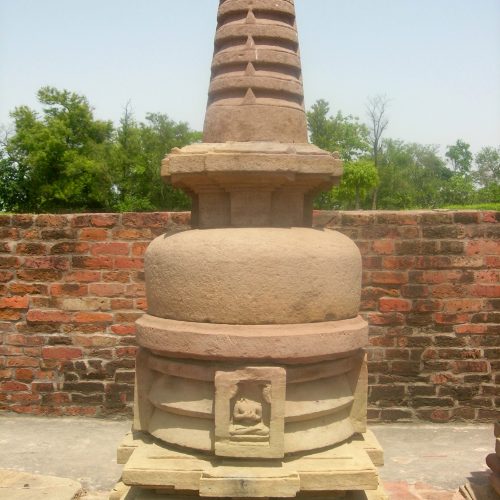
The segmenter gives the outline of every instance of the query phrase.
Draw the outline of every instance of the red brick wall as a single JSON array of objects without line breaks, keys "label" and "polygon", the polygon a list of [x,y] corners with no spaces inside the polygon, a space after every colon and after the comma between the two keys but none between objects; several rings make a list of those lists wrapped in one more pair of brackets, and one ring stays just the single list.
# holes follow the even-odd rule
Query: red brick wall
[{"label": "red brick wall", "polygon": [[[421,419],[439,421],[458,419],[481,421],[498,418],[500,370],[500,212],[317,212],[315,224],[338,229],[356,241],[363,255],[364,267],[363,313],[370,323],[370,419],[375,420],[406,420]],[[129,414],[133,395],[134,359],[134,322],[145,309],[143,270],[143,254],[150,240],[163,232],[187,227],[190,214],[132,213],[126,214],[56,215],[0,215],[0,409],[33,414],[70,415]]]}]

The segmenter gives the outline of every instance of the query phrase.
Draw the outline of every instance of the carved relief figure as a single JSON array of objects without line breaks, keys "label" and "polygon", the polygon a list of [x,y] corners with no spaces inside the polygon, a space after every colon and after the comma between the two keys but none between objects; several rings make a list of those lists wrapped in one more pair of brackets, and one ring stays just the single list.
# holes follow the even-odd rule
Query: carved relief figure
[{"label": "carved relief figure", "polygon": [[264,421],[264,414],[269,414],[270,408],[266,407],[270,405],[270,385],[256,387],[245,384],[241,387],[239,387],[235,398],[229,432],[232,440],[239,441],[248,441],[253,442],[268,441],[270,433],[269,427]]}]

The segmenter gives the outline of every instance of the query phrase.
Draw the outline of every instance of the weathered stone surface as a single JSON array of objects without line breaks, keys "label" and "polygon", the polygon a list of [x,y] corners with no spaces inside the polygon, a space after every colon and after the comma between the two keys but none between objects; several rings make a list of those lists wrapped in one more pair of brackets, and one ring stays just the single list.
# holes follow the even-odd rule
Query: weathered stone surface
[{"label": "weathered stone surface", "polygon": [[346,320],[325,322],[287,325],[236,325],[201,323],[169,320],[146,315],[137,322],[137,337],[140,345],[159,354],[184,358],[233,360],[238,359],[282,362],[289,364],[302,363],[306,361],[318,361],[341,357],[366,345],[367,335],[367,325],[361,317]]},{"label": "weathered stone surface", "polygon": [[[139,444],[124,467],[123,482],[129,486],[155,487],[157,489],[172,489],[195,493],[200,491],[202,496],[265,497],[293,497],[292,489],[303,492],[370,490],[376,491],[379,485],[378,475],[375,467],[359,442],[353,441],[333,449],[313,454],[293,456],[280,461],[258,460],[249,461],[227,458],[214,459],[205,455],[175,450],[153,444]],[[243,480],[239,485],[234,479]],[[278,480],[271,484],[272,479]]]},{"label": "weathered stone surface", "polygon": [[[284,453],[293,453],[316,449],[342,442],[354,433],[366,432],[366,411],[362,411],[367,392],[367,379],[359,373],[366,373],[366,360],[358,353],[337,360],[303,365],[289,365],[269,367],[250,367],[240,362],[184,361],[151,355],[141,348],[138,356],[137,371],[137,386],[134,430],[148,432],[167,443],[222,455],[235,456],[242,453],[247,457],[283,457]],[[235,422],[236,402],[243,398],[247,400],[244,405],[250,412],[261,411],[261,420],[252,424]],[[244,439],[244,434],[231,436],[231,429],[234,424],[250,427],[255,426],[255,432],[250,432],[250,441]],[[127,454],[130,448],[124,445],[120,452]],[[237,389],[239,395],[228,396]],[[187,428],[190,432],[178,432]]]},{"label": "weathered stone surface", "polygon": [[32,500],[36,499],[57,500],[73,500],[78,494],[82,492],[81,484],[73,480],[50,476],[45,476],[10,470],[0,470],[0,499],[11,500]]},{"label": "weathered stone surface", "polygon": [[208,104],[204,130],[204,142],[250,141],[266,141],[307,143],[307,133],[297,32],[293,1],[259,1],[251,4],[237,0],[226,0],[220,4]]},{"label": "weathered stone surface", "polygon": [[361,283],[361,261],[359,251],[352,241],[340,233],[302,228],[281,229],[263,228],[195,230],[155,239],[146,252],[146,269],[148,312],[153,316],[191,322],[225,324],[279,324],[308,323],[355,318],[359,310]]},{"label": "weathered stone surface", "polygon": [[[284,368],[276,367],[256,367],[230,371],[218,371],[215,376],[215,452],[216,456],[256,458],[283,458],[285,451],[284,445],[286,382],[286,372]],[[211,492],[217,491],[217,488],[208,487]]]}]

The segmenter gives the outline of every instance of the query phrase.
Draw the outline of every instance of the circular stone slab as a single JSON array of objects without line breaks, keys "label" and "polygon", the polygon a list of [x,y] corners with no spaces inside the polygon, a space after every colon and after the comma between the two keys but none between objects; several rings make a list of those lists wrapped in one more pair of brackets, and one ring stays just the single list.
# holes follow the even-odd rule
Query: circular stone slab
[{"label": "circular stone slab", "polygon": [[138,344],[160,355],[196,359],[239,359],[293,363],[317,361],[339,357],[366,346],[368,342],[368,325],[361,317],[345,320],[319,323],[286,325],[240,325],[206,324],[169,320],[145,315],[136,322]]}]

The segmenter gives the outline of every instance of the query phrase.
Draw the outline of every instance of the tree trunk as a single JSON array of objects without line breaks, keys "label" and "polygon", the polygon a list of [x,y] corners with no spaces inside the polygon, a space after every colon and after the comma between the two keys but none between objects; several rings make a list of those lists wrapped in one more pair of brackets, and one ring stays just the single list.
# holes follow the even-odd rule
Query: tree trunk
[{"label": "tree trunk", "polygon": [[377,188],[373,191],[372,198],[372,210],[377,210],[378,194],[378,188]]}]

